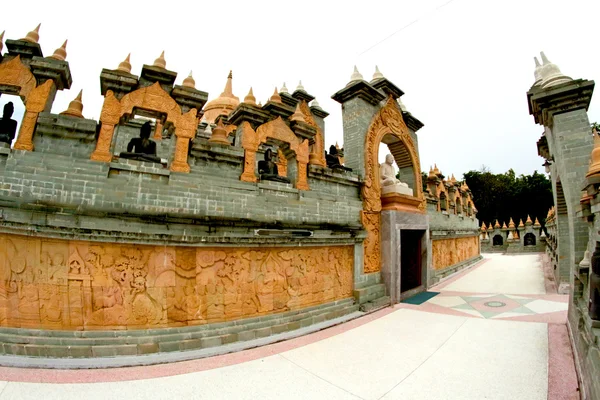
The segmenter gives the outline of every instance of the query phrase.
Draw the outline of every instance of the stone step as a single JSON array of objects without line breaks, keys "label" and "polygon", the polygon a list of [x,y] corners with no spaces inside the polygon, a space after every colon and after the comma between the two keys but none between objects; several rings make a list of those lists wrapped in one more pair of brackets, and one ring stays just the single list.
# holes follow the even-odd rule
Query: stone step
[{"label": "stone step", "polygon": [[264,338],[285,332],[294,331],[357,312],[360,306],[354,303],[354,299],[350,298],[322,305],[289,312],[242,320],[198,326],[144,330],[120,331],[47,331],[28,329],[16,329],[4,328],[0,329],[0,354],[36,357],[66,358],[109,357],[148,354],[160,352],[185,351],[227,345],[232,343]]},{"label": "stone step", "polygon": [[384,284],[380,283],[381,284],[376,284],[354,290],[354,296],[358,304],[362,304],[376,299],[385,296],[386,289]]},{"label": "stone step", "polygon": [[390,306],[391,299],[390,296],[384,296],[379,298],[360,305],[360,311],[367,313],[375,312],[376,311],[387,307]]}]

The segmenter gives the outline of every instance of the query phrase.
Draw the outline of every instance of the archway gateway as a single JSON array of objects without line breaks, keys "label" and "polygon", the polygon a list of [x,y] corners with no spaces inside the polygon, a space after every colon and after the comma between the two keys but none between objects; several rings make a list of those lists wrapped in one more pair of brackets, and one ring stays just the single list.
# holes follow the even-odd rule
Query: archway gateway
[{"label": "archway gateway", "polygon": [[[383,107],[376,113],[367,132],[365,140],[365,178],[362,190],[363,206],[361,218],[367,232],[367,237],[364,243],[364,274],[381,270],[381,210],[392,210],[423,214],[425,213],[425,202],[423,194],[418,153],[415,144],[396,101],[390,96]],[[381,191],[379,159],[379,143],[386,143],[403,177],[413,190],[413,196],[396,193],[392,193],[382,196]]]}]

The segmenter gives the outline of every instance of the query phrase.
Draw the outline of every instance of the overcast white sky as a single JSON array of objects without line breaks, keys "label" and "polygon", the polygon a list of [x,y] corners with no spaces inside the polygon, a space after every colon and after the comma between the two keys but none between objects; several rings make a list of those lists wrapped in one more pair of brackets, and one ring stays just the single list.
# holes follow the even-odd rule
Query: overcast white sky
[{"label": "overcast white sky", "polygon": [[[177,84],[193,69],[197,88],[208,92],[210,100],[221,94],[228,72],[232,68],[234,93],[242,100],[251,85],[257,98],[264,103],[284,81],[292,92],[300,79],[306,88],[331,115],[326,119],[326,146],[343,140],[340,105],[329,97],[348,83],[354,64],[369,81],[377,64],[383,74],[406,93],[402,98],[409,111],[426,125],[418,134],[422,169],[427,170],[434,161],[445,175],[454,173],[458,179],[467,171],[486,165],[496,174],[512,168],[520,175],[544,170],[535,146],[543,130],[528,113],[526,94],[533,82],[534,57],[541,50],[571,78],[600,79],[600,37],[596,19],[600,14],[600,0],[553,1],[549,0],[452,0],[338,1],[176,1],[44,1],[30,0],[25,7],[21,1],[4,2],[0,15],[0,31],[6,30],[5,39],[19,39],[41,22],[40,44],[47,57],[68,38],[67,55],[73,77],[72,89],[57,94],[52,112],[62,112],[79,91],[83,88],[84,116],[98,119],[103,99],[100,93],[99,76],[102,68],[114,69],[131,51],[132,72],[139,75],[143,63],[150,64],[165,49],[167,68],[178,72]],[[596,93],[589,110],[590,121],[600,121],[600,94]],[[406,28],[366,52],[369,48],[410,23]],[[0,106],[11,97],[2,96]]]}]

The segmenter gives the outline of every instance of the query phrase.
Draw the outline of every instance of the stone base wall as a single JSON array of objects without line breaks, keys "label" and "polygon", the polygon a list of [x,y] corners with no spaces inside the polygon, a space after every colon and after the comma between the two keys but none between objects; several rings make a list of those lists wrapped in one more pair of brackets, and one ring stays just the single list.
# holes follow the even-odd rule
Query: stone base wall
[{"label": "stone base wall", "polygon": [[580,297],[578,300],[571,299],[569,306],[568,325],[574,350],[575,362],[577,366],[580,383],[580,389],[582,393],[582,398],[587,399],[600,399],[600,381],[598,378],[600,375],[600,348],[598,344],[600,341],[600,333],[598,333],[600,326],[600,322],[591,320],[587,311],[587,306]]},{"label": "stone base wall", "polygon": [[141,329],[206,324],[288,311],[351,297],[353,288],[354,245],[300,247],[198,247],[143,245],[52,239],[0,233],[0,326],[6,327],[74,330],[118,329]]}]

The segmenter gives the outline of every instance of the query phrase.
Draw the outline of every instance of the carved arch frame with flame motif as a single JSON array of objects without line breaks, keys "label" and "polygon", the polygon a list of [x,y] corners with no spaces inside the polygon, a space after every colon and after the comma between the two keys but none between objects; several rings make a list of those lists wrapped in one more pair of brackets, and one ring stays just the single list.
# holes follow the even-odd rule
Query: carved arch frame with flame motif
[{"label": "carved arch frame with flame motif", "polygon": [[379,146],[385,135],[392,135],[403,143],[412,163],[415,183],[414,187],[415,197],[421,200],[416,212],[425,213],[425,200],[423,194],[420,169],[420,163],[417,151],[396,101],[390,96],[384,105],[375,116],[369,127],[365,140],[365,180],[362,188],[363,206],[361,220],[367,231],[367,237],[364,242],[364,273],[378,272],[381,267],[381,239],[380,235],[381,215],[381,190],[380,186],[378,154]]},{"label": "carved arch frame with flame motif", "polygon": [[189,172],[190,168],[187,159],[189,143],[194,136],[197,125],[197,110],[193,108],[183,115],[180,107],[176,102],[158,83],[139,89],[127,94],[119,101],[111,90],[107,91],[100,118],[101,127],[95,151],[91,154],[91,159],[96,161],[109,162],[113,159],[110,150],[115,128],[123,114],[132,113],[135,107],[167,114],[167,121],[172,122],[175,127],[176,143],[174,160],[171,166],[171,171],[178,172]]}]

